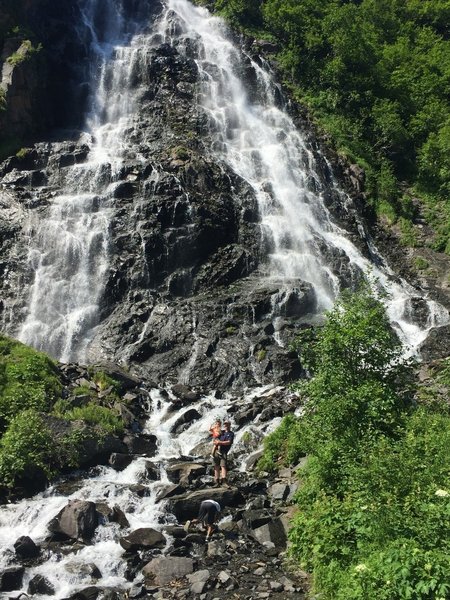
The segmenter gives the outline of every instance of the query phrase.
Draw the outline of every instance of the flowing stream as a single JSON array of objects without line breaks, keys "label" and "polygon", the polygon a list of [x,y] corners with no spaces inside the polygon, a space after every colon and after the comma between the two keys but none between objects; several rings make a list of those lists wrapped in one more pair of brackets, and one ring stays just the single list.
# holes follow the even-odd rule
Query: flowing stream
[{"label": "flowing stream", "polygon": [[[98,467],[90,477],[79,481],[74,492],[69,495],[63,493],[58,485],[53,486],[33,498],[0,508],[0,571],[14,563],[14,542],[22,535],[30,536],[37,544],[41,544],[48,536],[47,524],[72,499],[80,499],[120,506],[129,521],[131,531],[143,527],[161,528],[166,523],[176,522],[164,511],[164,501],[157,502],[157,493],[170,484],[164,469],[167,460],[183,456],[189,456],[195,447],[203,443],[210,445],[208,430],[213,419],[225,417],[230,406],[229,402],[211,397],[203,397],[198,402],[178,411],[170,412],[171,400],[155,389],[149,393],[149,418],[144,432],[156,434],[158,439],[158,452],[150,461],[160,469],[159,481],[147,481],[145,465],[148,459],[142,457],[134,460],[125,470],[118,472],[110,467]],[[30,580],[38,574],[46,577],[55,589],[55,600],[66,597],[77,590],[93,584],[88,570],[83,569],[83,565],[96,564],[102,576],[95,584],[103,588],[126,589],[133,585],[124,578],[126,563],[122,558],[124,550],[119,543],[119,538],[127,533],[115,523],[102,523],[97,529],[91,545],[66,553],[45,551],[47,558],[38,566],[27,569],[21,589],[26,592]],[[236,462],[243,466],[248,450],[243,442],[248,431],[257,439],[270,432],[279,423],[279,419],[260,425],[257,420],[253,423],[237,432],[233,452]],[[202,416],[178,435],[172,432],[175,423],[185,411],[195,408]],[[134,488],[135,483],[148,487],[147,494],[144,498],[137,495]],[[243,405],[252,406],[253,397],[251,393],[242,400]],[[212,483],[212,475],[206,475],[205,481]],[[34,595],[37,600],[46,596]]]},{"label": "flowing stream", "polygon": [[[257,197],[265,241],[269,249],[265,277],[278,281],[298,279],[310,282],[315,288],[319,312],[331,307],[341,286],[329,265],[327,255],[339,256],[357,274],[370,269],[390,295],[387,304],[389,315],[405,343],[416,347],[426,336],[429,328],[448,321],[448,313],[434,302],[428,301],[429,315],[426,327],[419,327],[410,316],[410,302],[415,293],[406,283],[395,283],[389,269],[372,266],[333,221],[323,201],[324,186],[318,173],[314,157],[290,118],[275,99],[277,91],[269,72],[246,56],[229,40],[224,22],[185,0],[166,0],[161,18],[152,31],[147,32],[148,18],[144,9],[125,19],[121,0],[85,0],[80,35],[85,35],[90,47],[92,103],[87,119],[86,137],[91,147],[88,162],[65,169],[65,193],[53,199],[48,215],[41,223],[30,223],[29,265],[34,274],[27,315],[19,339],[45,351],[63,361],[82,361],[100,318],[100,302],[109,265],[109,223],[117,174],[125,158],[133,154],[132,133],[136,116],[135,100],[142,91],[135,83],[134,72],[145,68],[148,49],[162,40],[194,56],[201,79],[198,101],[208,116],[213,142],[211,152],[250,184]],[[159,450],[153,461],[161,465],[161,479],[150,483],[145,481],[145,459],[139,458],[121,473],[103,466],[67,498],[55,485],[32,499],[0,508],[0,544],[5,550],[0,557],[0,569],[13,562],[13,542],[21,535],[29,535],[37,544],[47,537],[47,524],[71,497],[120,505],[133,529],[146,526],[159,527],[167,517],[162,504],[156,502],[157,492],[168,482],[163,470],[166,459],[188,454],[204,437],[212,416],[224,416],[230,405],[208,396],[194,405],[203,417],[177,437],[170,430],[180,413],[167,413],[168,401],[153,391],[149,403],[148,431],[158,436]],[[78,565],[95,562],[102,574],[99,586],[127,588],[117,525],[109,523],[99,526],[93,544],[66,555],[50,553],[45,563],[27,570],[23,586],[37,573],[45,574],[56,590],[55,599],[62,598],[91,582]],[[131,485],[141,482],[148,486],[150,495],[142,499],[132,492]],[[244,73],[252,72],[254,77],[249,90]],[[95,24],[104,10],[101,33]],[[254,423],[259,436],[268,431]],[[237,443],[246,432],[240,430]],[[134,2],[138,8],[147,2]],[[249,394],[244,401],[252,403]]]}]

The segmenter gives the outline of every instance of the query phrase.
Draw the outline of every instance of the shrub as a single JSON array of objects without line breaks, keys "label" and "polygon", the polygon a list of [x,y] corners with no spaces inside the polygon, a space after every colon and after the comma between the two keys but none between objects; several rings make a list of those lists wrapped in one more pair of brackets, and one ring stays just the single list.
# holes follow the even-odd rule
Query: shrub
[{"label": "shrub", "polygon": [[313,377],[310,381],[297,384],[307,398],[303,417],[287,416],[277,430],[266,439],[264,455],[259,464],[260,468],[273,469],[279,461],[292,464],[306,451],[310,458],[299,474],[301,480],[296,499],[298,511],[289,534],[292,555],[304,569],[312,571],[314,579],[313,587],[323,600],[364,600],[375,598],[383,600],[435,600],[448,598],[450,594],[449,568],[450,564],[450,409],[447,401],[437,401],[450,384],[448,360],[436,368],[435,385],[427,388],[426,405],[412,403],[415,390],[411,380],[411,366],[402,357],[402,347],[390,327],[382,304],[365,285],[356,295],[345,294],[329,314],[325,326],[319,331],[305,330],[295,344]]},{"label": "shrub", "polygon": [[59,378],[55,363],[46,355],[4,336],[0,336],[0,433],[4,430],[9,421],[22,410],[33,409],[37,411],[50,411],[56,399],[60,396],[62,387]]},{"label": "shrub", "polygon": [[27,470],[41,469],[48,478],[54,473],[55,448],[51,433],[45,426],[43,419],[35,410],[29,409],[21,412],[12,419],[6,432],[0,440],[0,485],[12,488],[19,477],[23,475]]},{"label": "shrub", "polygon": [[64,418],[71,420],[82,420],[92,425],[98,425],[107,432],[112,433],[120,433],[123,429],[123,421],[109,409],[94,403],[90,403],[83,407],[78,407],[71,409],[64,413]]}]

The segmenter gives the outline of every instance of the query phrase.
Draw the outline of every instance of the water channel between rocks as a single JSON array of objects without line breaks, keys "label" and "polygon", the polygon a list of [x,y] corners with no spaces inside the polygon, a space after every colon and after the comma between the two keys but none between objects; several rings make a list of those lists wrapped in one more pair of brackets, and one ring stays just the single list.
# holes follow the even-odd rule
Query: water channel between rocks
[{"label": "water channel between rocks", "polygon": [[[125,551],[118,541],[129,532],[141,528],[154,528],[160,530],[177,523],[176,517],[166,509],[167,500],[158,501],[158,496],[174,484],[167,476],[166,469],[170,464],[183,462],[206,466],[194,487],[214,493],[210,454],[211,442],[208,432],[211,422],[217,418],[222,419],[237,408],[228,400],[206,397],[179,410],[173,410],[173,396],[155,389],[149,393],[149,418],[143,433],[157,436],[157,452],[151,459],[144,456],[137,457],[121,472],[107,466],[96,467],[88,477],[76,476],[66,484],[58,483],[31,499],[0,507],[0,545],[3,549],[0,559],[0,571],[17,564],[14,552],[14,542],[21,536],[28,536],[43,549],[37,564],[26,569],[22,585],[22,591],[27,593],[29,582],[38,575],[44,576],[55,590],[54,600],[67,597],[93,583],[92,574],[86,565],[96,565],[101,575],[94,582],[99,589],[125,590],[143,581],[139,574],[134,581],[127,581],[125,574],[127,564],[123,557]],[[125,529],[116,523],[101,521],[91,541],[86,545],[70,540],[48,543],[51,536],[47,525],[70,501],[75,499],[94,502],[98,508],[105,504],[112,508],[117,505],[125,515],[129,525]],[[279,417],[265,421],[258,416],[237,430],[232,455],[231,482],[245,475],[247,456],[256,450],[263,436],[273,430],[280,421]],[[275,397],[282,389],[271,388],[255,390],[240,402],[240,410],[254,406],[256,397]],[[157,469],[158,480],[151,481],[148,475],[148,464]],[[169,533],[164,553],[173,550],[174,539]],[[232,519],[234,510],[225,506],[223,520]],[[38,599],[47,595],[33,594]],[[183,422],[186,414],[191,418]],[[174,429],[182,431],[173,434]]]}]

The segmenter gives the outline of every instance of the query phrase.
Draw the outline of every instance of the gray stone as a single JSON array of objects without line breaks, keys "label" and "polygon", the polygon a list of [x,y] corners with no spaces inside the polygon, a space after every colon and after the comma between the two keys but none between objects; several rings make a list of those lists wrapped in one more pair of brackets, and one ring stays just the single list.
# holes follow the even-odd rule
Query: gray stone
[{"label": "gray stone", "polygon": [[221,540],[213,540],[209,541],[207,549],[207,557],[223,557],[227,555],[225,543]]},{"label": "gray stone", "polygon": [[185,463],[177,463],[169,465],[166,469],[167,475],[169,480],[175,483],[180,482],[184,484],[190,483],[199,477],[203,476],[206,472],[206,466],[202,464],[189,462]]},{"label": "gray stone", "polygon": [[275,581],[270,581],[269,584],[271,590],[275,592],[282,592],[284,588],[284,586],[281,582]]},{"label": "gray stone", "polygon": [[48,529],[54,533],[60,533],[74,539],[91,539],[98,524],[98,516],[96,510],[95,503],[82,500],[71,500],[48,525]]},{"label": "gray stone", "polygon": [[290,490],[289,486],[285,483],[274,483],[269,489],[269,494],[274,500],[279,501],[284,501],[288,497]]},{"label": "gray stone", "polygon": [[232,582],[233,580],[231,576],[228,572],[224,571],[221,571],[218,575],[217,577],[218,581],[224,585],[226,585]]},{"label": "gray stone", "polygon": [[156,495],[155,502],[159,502],[162,500],[181,494],[185,492],[185,488],[181,486],[176,484],[171,484],[173,485],[168,485],[159,490]]},{"label": "gray stone", "polygon": [[126,536],[120,539],[120,545],[126,550],[130,552],[135,552],[139,550],[143,550],[153,548],[163,548],[166,543],[166,538],[162,533],[152,528],[140,528],[135,530]]},{"label": "gray stone", "polygon": [[192,584],[198,582],[205,582],[209,579],[210,575],[210,571],[207,569],[201,569],[203,570],[196,571],[188,575],[187,576],[187,580]]},{"label": "gray stone", "polygon": [[253,530],[252,534],[255,538],[260,544],[264,544],[266,542],[270,542],[274,544],[277,548],[285,548],[287,540],[285,531],[283,525],[279,519],[274,519],[274,520]]},{"label": "gray stone", "polygon": [[40,594],[46,596],[50,596],[55,594],[55,589],[48,579],[42,575],[36,574],[30,581],[28,585],[28,593],[32,595],[36,594]]},{"label": "gray stone", "polygon": [[149,579],[158,585],[164,585],[175,579],[181,578],[193,572],[193,561],[191,558],[177,557],[165,557],[161,556],[151,560],[150,562],[146,564],[142,570],[145,578]]},{"label": "gray stone", "polygon": [[202,594],[206,587],[206,582],[204,581],[197,581],[191,585],[191,592],[195,594]]}]

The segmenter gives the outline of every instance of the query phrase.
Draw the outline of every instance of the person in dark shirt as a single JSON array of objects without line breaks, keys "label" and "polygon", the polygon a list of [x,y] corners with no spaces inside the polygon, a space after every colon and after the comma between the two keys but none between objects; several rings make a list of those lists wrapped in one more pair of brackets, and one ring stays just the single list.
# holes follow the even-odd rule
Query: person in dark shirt
[{"label": "person in dark shirt", "polygon": [[191,524],[200,523],[204,526],[207,531],[206,538],[207,542],[215,531],[215,523],[221,510],[221,505],[213,499],[207,499],[202,501],[199,509],[199,513],[197,518],[186,522],[184,526],[185,531],[188,532]]},{"label": "person in dark shirt", "polygon": [[213,457],[215,486],[219,486],[221,484],[228,487],[227,477],[228,469],[228,462],[227,457],[234,440],[234,432],[231,431],[231,425],[230,421],[223,421],[224,429],[221,433],[220,437],[214,440],[214,444],[217,446],[217,450]]}]

